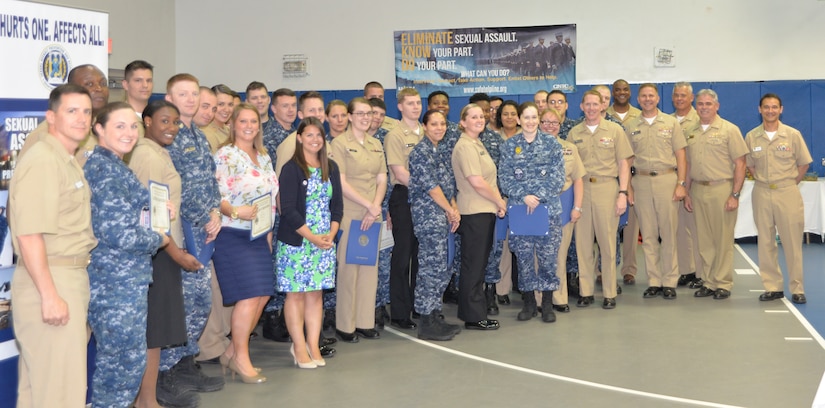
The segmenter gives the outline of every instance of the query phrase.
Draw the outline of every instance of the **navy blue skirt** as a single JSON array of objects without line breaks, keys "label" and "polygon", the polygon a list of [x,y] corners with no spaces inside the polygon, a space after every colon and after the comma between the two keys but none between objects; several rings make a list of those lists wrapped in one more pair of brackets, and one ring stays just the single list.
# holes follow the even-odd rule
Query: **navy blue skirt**
[{"label": "navy blue skirt", "polygon": [[222,227],[216,239],[215,250],[212,258],[217,278],[222,294],[224,305],[231,305],[240,300],[263,296],[270,296],[274,294],[274,285],[275,277],[271,252],[265,235],[253,241],[249,241],[250,231],[236,228]]}]

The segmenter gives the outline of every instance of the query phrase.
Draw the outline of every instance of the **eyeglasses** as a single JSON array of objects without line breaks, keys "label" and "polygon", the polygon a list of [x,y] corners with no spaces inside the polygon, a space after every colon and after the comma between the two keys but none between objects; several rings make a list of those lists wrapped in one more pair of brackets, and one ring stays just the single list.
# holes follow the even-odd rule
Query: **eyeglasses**
[{"label": "eyeglasses", "polygon": [[368,117],[372,117],[374,113],[374,112],[369,111],[371,112],[355,112],[351,114],[358,118]]},{"label": "eyeglasses", "polygon": [[553,100],[546,102],[551,105],[561,105],[566,103],[566,101],[560,100]]},{"label": "eyeglasses", "polygon": [[560,122],[556,121],[543,120],[539,122],[541,125],[550,126],[559,126],[560,124]]}]

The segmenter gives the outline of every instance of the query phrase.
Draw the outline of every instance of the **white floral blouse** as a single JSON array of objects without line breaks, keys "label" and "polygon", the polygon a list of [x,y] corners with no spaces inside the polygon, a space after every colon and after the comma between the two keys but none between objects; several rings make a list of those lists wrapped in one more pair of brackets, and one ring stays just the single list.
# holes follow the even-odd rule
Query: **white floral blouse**
[{"label": "white floral blouse", "polygon": [[[222,199],[228,202],[233,206],[251,205],[253,200],[267,193],[271,194],[273,218],[274,221],[276,207],[276,197],[279,187],[277,176],[273,168],[271,160],[267,154],[257,153],[258,166],[253,162],[245,152],[233,145],[228,145],[219,149],[214,155],[216,167],[216,176]],[[222,219],[222,226],[250,230],[253,222],[239,219],[234,220],[223,214]]]}]

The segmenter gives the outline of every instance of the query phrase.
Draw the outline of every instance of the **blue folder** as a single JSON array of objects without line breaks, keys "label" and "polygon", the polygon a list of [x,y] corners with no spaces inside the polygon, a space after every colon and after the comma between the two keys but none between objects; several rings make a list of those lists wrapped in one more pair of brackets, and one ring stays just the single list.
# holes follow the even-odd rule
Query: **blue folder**
[{"label": "blue folder", "polygon": [[494,237],[495,241],[501,241],[506,239],[509,220],[508,214],[504,214],[506,215],[502,218],[496,218]]},{"label": "blue folder", "polygon": [[634,211],[633,207],[632,207],[628,205],[626,211],[620,216],[619,223],[619,228],[628,224],[628,215],[629,211]]},{"label": "blue folder", "polygon": [[528,215],[526,205],[512,205],[508,207],[509,226],[511,235],[524,236],[545,236],[549,234],[549,220],[548,207],[545,205],[539,205],[534,209],[533,213]]},{"label": "blue folder", "polygon": [[352,220],[350,227],[346,252],[346,264],[367,265],[371,266],[376,265],[380,236],[381,223],[375,222],[367,231],[360,231],[361,220]]},{"label": "blue folder", "polygon": [[202,265],[207,266],[211,259],[214,252],[215,244],[215,240],[203,245],[200,252],[197,251],[194,234],[191,223],[181,217],[182,228],[184,233],[185,247],[186,251],[196,257],[196,258]]},{"label": "blue folder", "polygon": [[455,233],[451,232],[448,235],[447,245],[448,255],[447,262],[448,268],[450,264],[451,265],[454,259],[456,250],[455,245]]},{"label": "blue folder", "polygon": [[573,190],[572,186],[560,194],[560,200],[562,209],[561,216],[561,225],[563,226],[569,223],[571,220],[570,214],[573,208],[574,204],[574,197]]}]

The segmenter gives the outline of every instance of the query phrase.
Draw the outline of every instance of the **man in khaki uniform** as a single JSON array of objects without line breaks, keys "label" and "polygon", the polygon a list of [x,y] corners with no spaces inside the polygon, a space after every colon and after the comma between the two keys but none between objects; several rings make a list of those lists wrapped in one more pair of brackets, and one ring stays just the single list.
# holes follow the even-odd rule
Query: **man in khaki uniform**
[{"label": "man in khaki uniform", "polygon": [[78,145],[89,133],[92,115],[92,103],[87,89],[74,84],[58,86],[51,92],[46,117],[49,132],[37,143],[32,145],[26,157],[18,162],[10,187],[9,200],[14,247],[18,260],[12,284],[14,330],[20,350],[18,394],[17,407],[81,407],[85,405],[86,379],[87,312],[90,294],[87,270],[91,251],[96,245],[91,226],[90,191],[82,170],[73,155]]},{"label": "man in khaki uniform", "polygon": [[[638,238],[640,230],[636,212],[634,211],[629,211],[626,225],[623,230],[622,249],[622,266],[621,275],[625,284],[635,284],[635,277],[637,270],[636,252],[638,244]],[[630,100],[632,96],[630,87],[627,81],[620,79],[612,83],[612,90],[613,104],[607,108],[606,114],[621,122],[626,127],[629,122],[640,117],[641,111],[630,104]]]},{"label": "man in khaki uniform", "polygon": [[[679,273],[678,286],[688,286],[694,289],[698,289],[704,284],[701,278],[702,268],[701,259],[698,249],[698,236],[696,232],[696,224],[693,213],[687,211],[684,206],[679,205],[679,220],[677,230],[677,254]],[[678,120],[683,132],[698,125],[699,117],[692,105],[694,98],[692,85],[688,82],[679,82],[674,85],[672,96],[672,103],[676,111],[671,115]]]},{"label": "man in khaki uniform", "polygon": [[[67,83],[76,84],[86,89],[91,96],[93,113],[92,111],[92,122],[100,110],[107,105],[109,96],[108,81],[100,69],[95,66],[90,64],[78,66],[72,69],[68,75],[67,79]],[[97,143],[96,136],[93,135],[90,128],[83,140],[79,144],[74,154],[81,169]],[[48,133],[48,126],[47,122],[43,122],[33,131],[28,135],[25,142],[18,155],[18,160],[38,141]]]},{"label": "man in khaki uniform", "polygon": [[734,229],[738,212],[739,198],[745,175],[745,155],[748,151],[738,127],[718,116],[719,103],[717,94],[713,90],[703,89],[697,93],[696,107],[700,121],[699,125],[685,132],[688,155],[688,175],[687,182],[690,193],[685,198],[684,204],[686,209],[693,212],[696,220],[700,254],[702,258],[704,285],[694,293],[695,298],[712,296],[716,299],[728,299],[733,283],[733,257]]},{"label": "man in khaki uniform", "polygon": [[[326,120],[325,104],[322,95],[316,91],[307,91],[302,94],[298,100],[298,118],[302,120],[309,117],[315,117],[323,124]],[[293,158],[295,151],[297,135],[297,131],[289,134],[278,146],[276,152],[277,161],[274,165],[275,174],[280,174],[282,167]],[[332,152],[331,147],[327,141],[327,151]]]},{"label": "man in khaki uniform", "polygon": [[758,244],[759,268],[765,291],[759,298],[762,302],[783,298],[783,276],[778,263],[778,251],[776,242],[773,238],[777,232],[781,238],[790,280],[789,287],[792,294],[792,302],[799,304],[806,303],[803,284],[802,249],[802,239],[804,227],[804,207],[802,197],[797,185],[803,178],[812,160],[810,153],[800,132],[782,123],[779,119],[783,109],[781,99],[777,95],[769,93],[761,97],[759,110],[764,123],[747,133],[745,142],[750,152],[746,155],[746,164],[755,180],[752,202],[754,219],[759,237]]},{"label": "man in khaki uniform", "polygon": [[[364,98],[367,100],[374,98],[384,100],[384,88],[382,84],[376,81],[371,81],[366,84],[364,88]],[[399,124],[399,120],[389,116],[385,116],[381,127],[389,131],[390,130]]]},{"label": "man in khaki uniform", "polygon": [[414,290],[418,268],[418,240],[414,234],[408,187],[410,179],[409,164],[409,156],[414,146],[419,143],[424,136],[424,128],[418,120],[421,114],[422,107],[420,94],[413,88],[405,88],[398,92],[398,108],[401,114],[399,124],[389,131],[385,138],[384,144],[392,189],[388,204],[395,244],[392,251],[390,266],[390,308],[391,324],[399,328],[408,329],[416,328],[416,324],[410,319],[413,308]]},{"label": "man in khaki uniform", "polygon": [[[577,147],[587,173],[584,177],[584,192],[582,202],[582,215],[575,230],[580,273],[580,297],[576,306],[585,307],[593,303],[595,263],[593,248],[594,236],[598,243],[601,255],[602,273],[605,283],[614,282],[616,278],[616,234],[619,218],[627,209],[627,200],[630,163],[633,153],[625,133],[621,127],[604,119],[601,114],[602,96],[597,91],[591,90],[584,93],[581,108],[585,115],[585,120],[571,129],[567,139]],[[617,285],[603,284],[603,308],[608,309],[616,308]]]},{"label": "man in khaki uniform", "polygon": [[686,196],[686,166],[684,134],[676,119],[659,111],[657,107],[660,99],[656,85],[647,82],[639,87],[638,103],[642,108],[640,117],[625,121],[626,131],[635,155],[632,162],[636,171],[631,180],[632,190],[629,199],[634,208],[642,235],[645,267],[649,280],[649,286],[644,293],[644,298],[653,298],[660,294],[666,299],[675,299],[678,278],[676,238],[680,201]]}]

